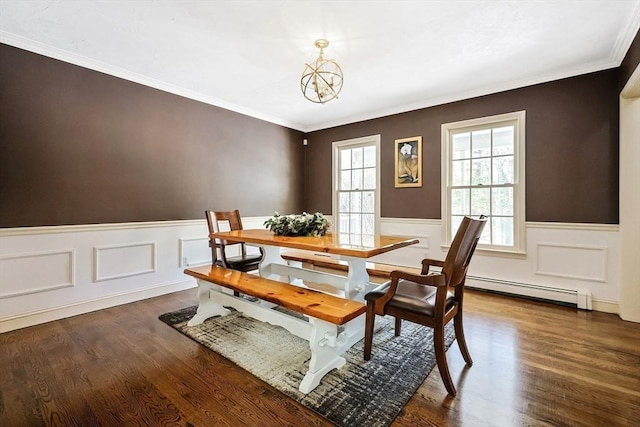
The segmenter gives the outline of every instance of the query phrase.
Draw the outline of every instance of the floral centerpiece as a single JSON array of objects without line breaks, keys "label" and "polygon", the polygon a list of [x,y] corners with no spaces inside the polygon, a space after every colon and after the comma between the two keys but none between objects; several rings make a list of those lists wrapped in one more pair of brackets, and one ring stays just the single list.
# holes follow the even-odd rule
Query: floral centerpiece
[{"label": "floral centerpiece", "polygon": [[281,215],[276,211],[273,217],[264,222],[264,226],[275,234],[282,236],[321,236],[325,235],[331,223],[319,212],[312,214],[304,212],[299,215]]}]

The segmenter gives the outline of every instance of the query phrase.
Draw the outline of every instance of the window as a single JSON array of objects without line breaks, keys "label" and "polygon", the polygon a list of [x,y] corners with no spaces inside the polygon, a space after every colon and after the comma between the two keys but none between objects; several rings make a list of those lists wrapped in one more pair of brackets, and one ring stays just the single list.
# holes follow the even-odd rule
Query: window
[{"label": "window", "polygon": [[479,242],[479,249],[485,249],[525,253],[524,225],[525,177],[524,171],[525,137],[525,111],[512,113],[442,125],[442,176],[443,188],[442,195],[443,241],[445,245],[450,244],[464,215],[477,216],[483,214],[490,217]]},{"label": "window", "polygon": [[373,236],[378,232],[379,212],[379,157],[380,135],[366,137],[343,141],[333,142],[333,186],[334,190],[333,203],[333,232],[338,234],[341,243],[366,246],[373,243]]}]

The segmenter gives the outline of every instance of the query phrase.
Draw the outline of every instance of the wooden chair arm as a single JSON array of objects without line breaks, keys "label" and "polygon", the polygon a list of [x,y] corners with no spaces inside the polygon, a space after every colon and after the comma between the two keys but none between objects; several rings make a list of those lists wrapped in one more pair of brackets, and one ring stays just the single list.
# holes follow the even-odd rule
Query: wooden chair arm
[{"label": "wooden chair arm", "polygon": [[397,290],[399,279],[402,279],[410,281],[423,285],[427,285],[437,287],[446,287],[446,277],[442,274],[418,275],[413,274],[399,270],[395,270],[391,272],[391,280],[389,288],[384,295],[377,299],[374,304],[374,309],[377,314],[384,314],[384,307],[387,303],[395,294]]},{"label": "wooden chair arm", "polygon": [[397,283],[398,279],[403,279],[414,282],[419,284],[433,286],[435,287],[446,286],[446,282],[444,274],[422,274],[418,275],[403,271],[399,270],[395,270],[391,272],[391,278],[393,283],[394,279]]},{"label": "wooden chair arm", "polygon": [[431,266],[443,268],[444,266],[444,261],[425,258],[427,259],[423,259],[422,264],[422,272],[421,274],[425,275],[430,273],[430,268]]}]

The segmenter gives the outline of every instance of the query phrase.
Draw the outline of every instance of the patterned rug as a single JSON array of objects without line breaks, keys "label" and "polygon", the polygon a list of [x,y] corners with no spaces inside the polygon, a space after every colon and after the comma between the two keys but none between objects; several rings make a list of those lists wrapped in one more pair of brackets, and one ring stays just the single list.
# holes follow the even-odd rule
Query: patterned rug
[{"label": "patterned rug", "polygon": [[[358,342],[344,354],[347,364],[340,369],[335,369],[326,375],[318,387],[306,395],[298,391],[299,384],[307,370],[310,353],[308,342],[291,334],[283,328],[249,318],[233,310],[229,316],[211,318],[200,325],[189,327],[185,324],[195,313],[197,307],[193,306],[177,311],[161,315],[159,319],[201,344],[222,355],[277,389],[341,427],[354,426],[379,427],[388,426],[396,417],[436,364],[432,341],[432,329],[403,321],[402,336],[394,338],[392,317],[377,317],[376,325],[379,329],[374,335],[371,361],[363,361],[363,341]],[[455,338],[452,323],[447,326],[445,338],[447,349]]]}]

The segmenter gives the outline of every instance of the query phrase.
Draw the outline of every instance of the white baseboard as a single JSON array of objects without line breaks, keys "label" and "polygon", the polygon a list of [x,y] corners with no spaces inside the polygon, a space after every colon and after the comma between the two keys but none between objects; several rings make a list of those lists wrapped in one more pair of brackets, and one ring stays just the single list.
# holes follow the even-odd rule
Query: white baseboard
[{"label": "white baseboard", "polygon": [[0,333],[6,332],[48,322],[116,306],[196,287],[196,281],[193,279],[170,283],[160,284],[145,288],[117,294],[105,296],[93,299],[51,308],[25,313],[21,313],[18,315],[0,318]]},{"label": "white baseboard", "polygon": [[594,311],[605,312],[607,313],[618,314],[620,313],[619,303],[617,302],[597,299],[593,298],[592,301],[592,307]]}]

